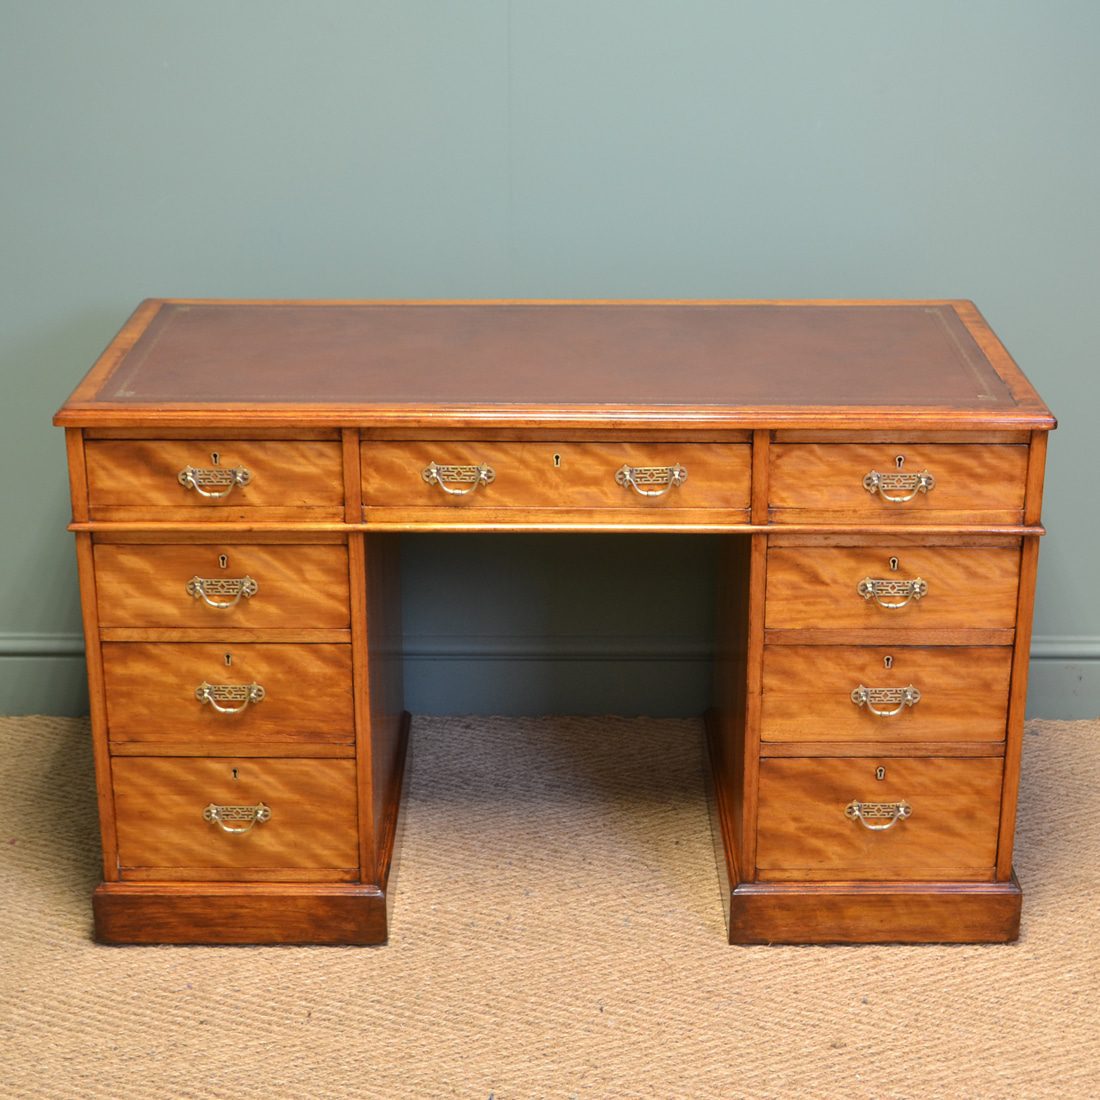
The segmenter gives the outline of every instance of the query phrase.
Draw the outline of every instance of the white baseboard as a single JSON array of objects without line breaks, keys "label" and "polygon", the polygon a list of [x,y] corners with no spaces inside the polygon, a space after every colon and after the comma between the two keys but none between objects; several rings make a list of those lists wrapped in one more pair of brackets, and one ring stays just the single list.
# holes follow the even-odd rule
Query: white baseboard
[{"label": "white baseboard", "polygon": [[[615,713],[665,715],[696,713],[709,697],[712,649],[706,641],[687,637],[592,635],[519,636],[420,634],[405,638],[406,705],[415,713]],[[82,636],[78,634],[0,633],[0,714],[84,714],[87,708]],[[1028,710],[1031,715],[1055,718],[1089,718],[1100,715],[1100,636],[1043,636],[1033,638]]]}]

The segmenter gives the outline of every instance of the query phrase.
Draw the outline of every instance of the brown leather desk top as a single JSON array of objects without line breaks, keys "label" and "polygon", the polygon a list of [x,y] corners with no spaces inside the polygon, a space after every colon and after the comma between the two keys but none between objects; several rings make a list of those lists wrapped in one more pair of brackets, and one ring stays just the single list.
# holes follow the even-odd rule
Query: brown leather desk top
[{"label": "brown leather desk top", "polygon": [[155,299],[144,302],[55,419],[60,425],[133,426],[155,413],[159,425],[262,424],[272,426],[509,426],[794,427],[868,428],[887,418],[892,428],[1050,429],[1054,419],[971,302],[912,302],[225,302]]}]

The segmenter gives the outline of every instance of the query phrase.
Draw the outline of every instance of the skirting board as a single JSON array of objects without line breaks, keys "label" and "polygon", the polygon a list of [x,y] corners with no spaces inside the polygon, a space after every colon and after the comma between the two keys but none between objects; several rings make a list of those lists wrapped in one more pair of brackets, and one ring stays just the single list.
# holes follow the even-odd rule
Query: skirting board
[{"label": "skirting board", "polygon": [[[711,665],[705,646],[692,641],[653,638],[588,640],[580,644],[576,638],[482,638],[465,641],[420,636],[409,640],[405,662],[406,705],[413,714],[618,714],[663,717],[703,713],[710,701]],[[7,635],[0,636],[0,714],[86,715],[87,697],[81,638],[75,635]],[[1093,718],[1100,714],[1100,639],[1047,637],[1035,638],[1028,699],[1028,716],[1056,719]]]},{"label": "skirting board", "polygon": [[71,656],[18,656],[3,653],[0,657],[0,714],[7,715],[41,714],[63,716],[81,716],[88,714],[88,696],[85,665],[82,654]]}]

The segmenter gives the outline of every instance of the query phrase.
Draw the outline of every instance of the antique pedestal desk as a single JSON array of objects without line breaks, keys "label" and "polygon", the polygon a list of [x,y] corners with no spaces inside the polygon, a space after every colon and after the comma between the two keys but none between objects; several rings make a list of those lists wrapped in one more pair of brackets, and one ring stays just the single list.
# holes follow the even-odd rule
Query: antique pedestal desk
[{"label": "antique pedestal desk", "polygon": [[400,531],[621,532],[721,535],[714,693],[707,715],[712,822],[731,942],[1004,941],[1017,936],[1021,902],[1012,854],[1049,411],[971,302],[274,302],[151,300],[143,302],[55,418],[66,432],[88,669],[105,879],[93,895],[97,937],[109,943],[376,943],[385,941],[408,727],[402,695],[398,570]]}]

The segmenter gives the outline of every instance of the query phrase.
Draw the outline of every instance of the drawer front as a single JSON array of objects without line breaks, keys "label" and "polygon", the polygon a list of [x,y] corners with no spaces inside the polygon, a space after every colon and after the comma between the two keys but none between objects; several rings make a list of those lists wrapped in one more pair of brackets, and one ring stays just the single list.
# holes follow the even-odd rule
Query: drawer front
[{"label": "drawer front", "polygon": [[1020,553],[1017,547],[925,547],[880,545],[853,547],[780,547],[769,550],[767,564],[765,626],[770,629],[840,629],[865,628],[877,631],[963,628],[1012,629],[1015,623]]},{"label": "drawer front", "polygon": [[757,874],[761,880],[833,879],[838,880],[990,880],[994,874],[1003,764],[1000,758],[909,758],[865,758],[765,759],[760,766]]},{"label": "drawer front", "polygon": [[1027,446],[988,444],[774,444],[770,450],[769,512],[775,523],[836,522],[954,524],[1004,523],[1014,524],[1022,522],[1028,451]]},{"label": "drawer front", "polygon": [[350,628],[347,548],[339,544],[162,544],[96,543],[94,550],[99,624],[106,628],[215,628],[230,637],[235,629]]},{"label": "drawer front", "polygon": [[764,650],[761,737],[764,742],[873,741],[1002,742],[1005,736],[1012,647],[873,647],[768,645]]},{"label": "drawer front", "polygon": [[122,879],[352,880],[357,876],[358,852],[354,762],[347,760],[218,758],[200,759],[129,757],[112,761],[120,866]]},{"label": "drawer front", "polygon": [[332,441],[146,440],[100,441],[86,443],[86,460],[91,518],[109,520],[174,519],[228,521],[243,519],[276,521],[283,519],[341,520],[344,498],[340,443]]},{"label": "drawer front", "polygon": [[368,518],[382,509],[461,514],[468,511],[515,510],[586,510],[661,514],[671,510],[737,512],[743,520],[749,507],[750,448],[744,444],[651,442],[587,443],[475,442],[443,441],[368,441],[362,445],[363,499]]},{"label": "drawer front", "polygon": [[112,742],[201,743],[217,751],[218,743],[354,743],[351,645],[338,644],[129,643],[107,642],[102,647],[109,737]]}]

